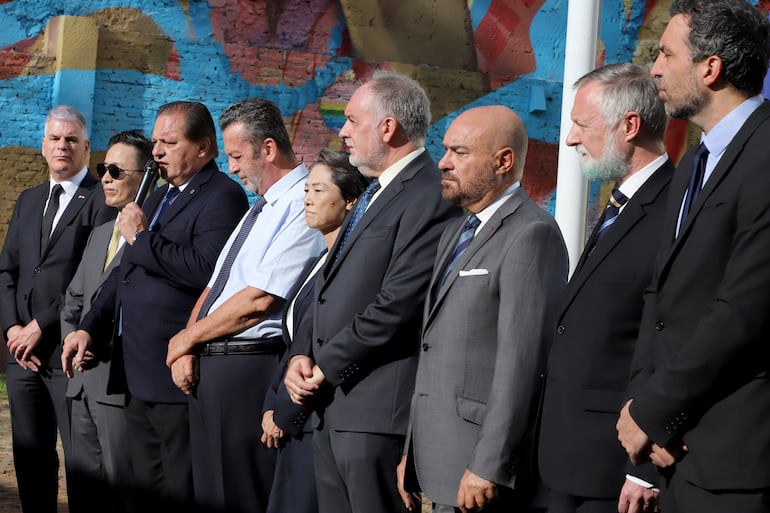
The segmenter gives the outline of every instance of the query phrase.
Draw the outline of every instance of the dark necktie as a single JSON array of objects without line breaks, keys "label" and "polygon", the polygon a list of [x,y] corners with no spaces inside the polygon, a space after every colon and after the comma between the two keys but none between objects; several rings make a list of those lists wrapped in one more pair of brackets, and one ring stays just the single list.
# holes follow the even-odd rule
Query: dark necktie
[{"label": "dark necktie", "polygon": [[63,188],[61,184],[55,184],[51,190],[47,206],[43,217],[41,231],[41,253],[45,249],[51,234],[55,217],[59,207],[59,195],[63,192]]},{"label": "dark necktie", "polygon": [[165,195],[159,210],[154,217],[149,227],[149,231],[155,231],[158,227],[160,218],[174,200],[180,193],[180,189],[176,187],[169,187]]},{"label": "dark necktie", "polygon": [[367,188],[358,200],[354,209],[351,220],[344,233],[341,241],[336,251],[334,261],[340,255],[351,233],[363,216],[373,196],[380,188],[380,184],[378,180],[374,178]]},{"label": "dark necktie", "polygon": [[444,284],[449,274],[456,265],[464,252],[469,246],[475,234],[475,232],[481,222],[477,216],[473,214],[471,214],[466,221],[460,234],[454,251],[447,265],[444,270],[440,282],[434,291],[438,292]]},{"label": "dark necktie", "polygon": [[600,227],[597,236],[597,241],[600,240],[609,228],[615,221],[620,212],[621,207],[629,200],[618,188],[612,189],[612,192],[602,217]]},{"label": "dark necktie", "polygon": [[250,210],[232,244],[229,249],[225,259],[216,279],[204,301],[198,314],[197,319],[198,321],[207,315],[211,307],[221,294],[227,282],[233,264],[238,254],[266,203],[263,195],[254,205]]},{"label": "dark necktie", "polygon": [[680,227],[684,224],[691,209],[695,203],[702,188],[709,152],[704,143],[701,141],[695,152],[693,160],[693,165],[686,195],[682,208],[682,212],[679,225]]}]

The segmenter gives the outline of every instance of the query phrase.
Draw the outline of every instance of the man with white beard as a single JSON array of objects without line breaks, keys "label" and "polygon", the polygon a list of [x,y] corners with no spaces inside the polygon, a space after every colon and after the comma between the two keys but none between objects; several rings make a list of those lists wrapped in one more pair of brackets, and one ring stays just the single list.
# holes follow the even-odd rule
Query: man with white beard
[{"label": "man with white beard", "polygon": [[627,457],[616,436],[615,423],[621,406],[642,313],[644,290],[651,279],[669,186],[674,168],[663,147],[666,115],[654,81],[640,66],[625,63],[609,65],[592,71],[576,82],[576,96],[572,111],[573,125],[565,141],[581,155],[581,169],[589,179],[616,183],[607,206],[596,224],[567,288],[554,325],[554,338],[548,361],[539,443],[540,473],[549,490],[549,512],[554,513],[596,513],[633,512],[654,507],[657,501],[656,474],[651,464],[633,469],[633,476],[625,473]]}]

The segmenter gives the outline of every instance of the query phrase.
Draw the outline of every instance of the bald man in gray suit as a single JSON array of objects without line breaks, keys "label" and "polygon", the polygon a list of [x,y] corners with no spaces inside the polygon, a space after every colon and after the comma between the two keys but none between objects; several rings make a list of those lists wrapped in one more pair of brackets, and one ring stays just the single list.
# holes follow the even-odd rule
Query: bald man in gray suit
[{"label": "bald man in gray suit", "polygon": [[[456,118],[444,136],[445,155],[438,164],[443,174],[442,196],[468,210],[461,220],[448,227],[441,238],[425,309],[421,351],[404,456],[398,470],[399,487],[405,504],[411,511],[419,504],[410,492],[418,485],[434,503],[434,513],[479,511],[483,507],[485,512],[511,511],[526,500],[525,483],[544,358],[555,303],[567,280],[567,254],[558,228],[553,218],[532,202],[520,185],[527,150],[527,135],[520,118],[507,107],[493,106],[470,109]],[[407,478],[416,474],[418,484]]]}]

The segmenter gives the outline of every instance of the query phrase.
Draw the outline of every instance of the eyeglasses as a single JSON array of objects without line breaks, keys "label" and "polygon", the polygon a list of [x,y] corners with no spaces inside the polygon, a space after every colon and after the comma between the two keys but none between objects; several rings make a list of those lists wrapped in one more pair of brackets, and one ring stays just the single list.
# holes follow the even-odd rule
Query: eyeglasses
[{"label": "eyeglasses", "polygon": [[112,178],[116,180],[121,180],[125,177],[128,172],[141,172],[144,170],[126,170],[121,168],[116,165],[112,164],[98,163],[96,167],[98,177],[101,179],[108,172]]}]

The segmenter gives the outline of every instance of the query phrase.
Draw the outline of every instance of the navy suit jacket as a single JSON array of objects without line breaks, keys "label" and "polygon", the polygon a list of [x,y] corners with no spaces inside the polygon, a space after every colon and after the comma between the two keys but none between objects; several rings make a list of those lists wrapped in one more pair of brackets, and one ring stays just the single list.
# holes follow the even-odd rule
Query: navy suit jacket
[{"label": "navy suit jacket", "polygon": [[[116,341],[121,347],[129,393],[139,399],[152,402],[185,403],[187,398],[173,383],[170,372],[165,363],[169,339],[185,327],[195,303],[206,286],[223,245],[247,208],[248,203],[242,188],[218,169],[211,160],[188,184],[159,220],[159,226],[153,231],[140,232],[132,246],[126,246],[121,265],[112,272],[80,326],[90,333],[98,332],[107,323],[118,321],[122,311],[122,335]],[[145,202],[143,210],[149,221],[160,205],[169,187],[165,186],[154,192]]]},{"label": "navy suit jacket", "polygon": [[[41,256],[40,246],[42,218],[49,191],[49,181],[22,192],[16,203],[0,259],[0,321],[4,336],[12,325],[23,326],[36,319],[43,332],[43,339],[36,349],[36,354],[52,368],[61,368],[60,355],[61,336],[59,314],[63,295],[76,270],[90,234],[93,228],[115,217],[117,211],[104,205],[104,193],[99,181],[90,174],[86,174],[76,193],[67,206],[52,233],[45,249]],[[8,361],[15,362],[9,352]]]}]

